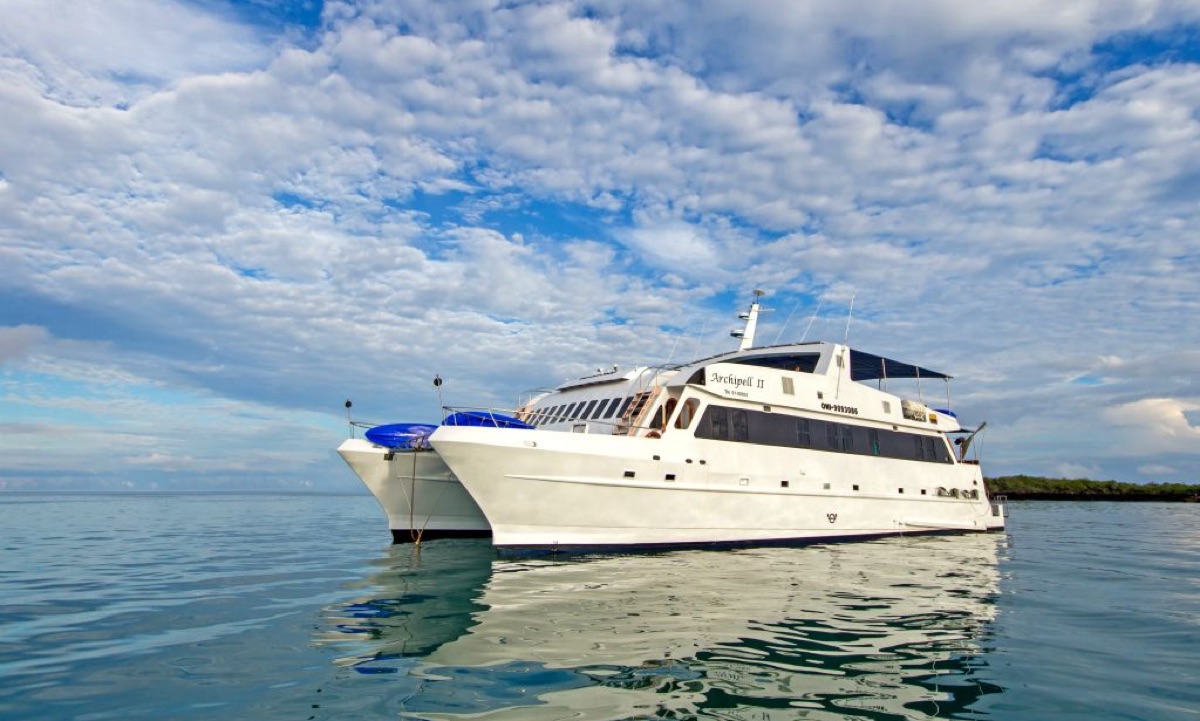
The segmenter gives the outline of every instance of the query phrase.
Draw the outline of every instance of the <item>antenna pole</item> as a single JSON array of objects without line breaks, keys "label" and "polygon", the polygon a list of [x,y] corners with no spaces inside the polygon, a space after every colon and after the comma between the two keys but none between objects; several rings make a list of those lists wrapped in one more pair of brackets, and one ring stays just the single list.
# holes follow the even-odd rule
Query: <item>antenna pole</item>
[{"label": "antenna pole", "polygon": [[793,307],[788,317],[775,338],[774,344],[777,345],[790,322],[801,301],[798,299],[796,303]]},{"label": "antenna pole", "polygon": [[848,337],[853,310],[856,293],[851,295],[852,297],[847,318],[844,339],[843,344],[848,343]]},{"label": "antenna pole", "polygon": [[805,341],[813,323],[818,315],[824,301],[819,301],[818,305],[816,309],[810,319],[802,337],[800,341],[802,343]]},{"label": "antenna pole", "polygon": [[700,346],[707,328],[707,322],[706,320],[702,322],[702,326],[700,331],[696,338],[692,357],[695,358],[699,356]]},{"label": "antenna pole", "polygon": [[684,327],[680,327],[675,335],[675,339],[671,350],[664,364],[665,365],[669,364],[676,350],[685,329]]}]

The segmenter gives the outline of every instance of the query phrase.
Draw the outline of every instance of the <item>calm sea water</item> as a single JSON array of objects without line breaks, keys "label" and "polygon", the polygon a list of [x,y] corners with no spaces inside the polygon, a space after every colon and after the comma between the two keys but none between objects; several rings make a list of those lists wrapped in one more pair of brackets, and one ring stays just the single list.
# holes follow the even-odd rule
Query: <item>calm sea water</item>
[{"label": "calm sea water", "polygon": [[1008,534],[904,538],[854,544],[729,551],[695,551],[558,560],[498,558],[486,541],[433,541],[415,549],[389,546],[382,513],[370,497],[258,495],[0,495],[0,719],[731,719],[1200,719],[1200,506],[1171,504],[1013,503]]}]

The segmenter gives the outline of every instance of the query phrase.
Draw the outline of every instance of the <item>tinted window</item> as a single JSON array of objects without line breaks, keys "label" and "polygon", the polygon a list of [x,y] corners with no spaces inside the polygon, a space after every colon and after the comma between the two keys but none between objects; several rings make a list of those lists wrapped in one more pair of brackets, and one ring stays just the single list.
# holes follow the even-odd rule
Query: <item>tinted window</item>
[{"label": "tinted window", "polygon": [[938,436],[919,435],[915,433],[870,427],[854,426],[843,423],[791,416],[783,414],[731,408],[717,405],[710,405],[705,408],[698,423],[693,424],[695,437],[726,441],[744,442],[783,447],[811,447],[814,436],[819,440],[816,449],[915,461],[953,463],[953,458],[945,451],[945,442]]},{"label": "tinted window", "polygon": [[590,417],[592,419],[596,419],[600,418],[604,411],[610,404],[610,399],[602,399]]},{"label": "tinted window", "polygon": [[711,437],[724,440],[729,438],[728,411],[725,407],[711,408]]},{"label": "tinted window", "polygon": [[735,409],[732,413],[733,429],[733,440],[738,441],[749,441],[749,432],[747,415],[747,411],[739,409]]},{"label": "tinted window", "polygon": [[802,418],[796,419],[796,441],[798,446],[807,447],[811,447],[811,438],[810,423],[808,419]]},{"label": "tinted window", "polygon": [[606,419],[613,417],[613,416],[620,405],[620,398],[613,399],[603,417]]},{"label": "tinted window", "polygon": [[633,399],[633,396],[627,396],[621,405],[619,410],[616,415],[622,418],[624,418],[625,413]]}]

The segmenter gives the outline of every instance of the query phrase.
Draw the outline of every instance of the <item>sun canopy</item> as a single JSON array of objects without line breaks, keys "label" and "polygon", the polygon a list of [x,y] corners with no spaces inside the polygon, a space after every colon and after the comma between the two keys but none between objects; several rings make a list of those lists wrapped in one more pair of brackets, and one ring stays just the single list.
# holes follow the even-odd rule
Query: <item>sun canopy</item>
[{"label": "sun canopy", "polygon": [[851,349],[850,353],[851,371],[851,378],[856,381],[865,380],[907,378],[935,378],[948,379],[952,377],[946,374],[906,363]]}]

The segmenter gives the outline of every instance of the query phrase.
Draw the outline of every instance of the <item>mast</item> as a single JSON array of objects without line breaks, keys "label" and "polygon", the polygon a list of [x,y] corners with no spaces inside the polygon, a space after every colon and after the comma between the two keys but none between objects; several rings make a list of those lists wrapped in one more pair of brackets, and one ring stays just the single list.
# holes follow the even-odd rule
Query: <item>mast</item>
[{"label": "mast", "polygon": [[754,289],[754,299],[750,307],[749,311],[740,313],[739,318],[746,321],[744,329],[732,331],[730,335],[741,340],[738,351],[746,351],[753,347],[758,316],[761,308],[759,300],[766,292],[760,289]]}]

